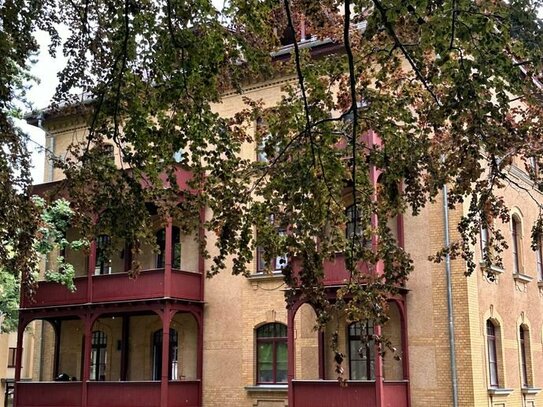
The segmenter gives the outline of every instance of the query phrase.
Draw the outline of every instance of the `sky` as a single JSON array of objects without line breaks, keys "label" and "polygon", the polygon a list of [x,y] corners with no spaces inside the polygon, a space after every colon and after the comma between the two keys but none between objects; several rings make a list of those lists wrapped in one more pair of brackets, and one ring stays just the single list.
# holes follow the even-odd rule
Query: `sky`
[{"label": "sky", "polygon": [[[37,62],[30,67],[31,74],[39,79],[39,83],[32,84],[32,86],[27,93],[27,98],[32,105],[33,110],[46,108],[50,103],[58,83],[58,79],[56,75],[60,68],[65,65],[65,59],[60,51],[57,54],[57,58],[53,59],[49,54],[47,50],[50,40],[47,33],[41,31],[34,34],[37,40],[41,50],[37,58]],[[43,149],[45,145],[45,132],[39,128],[29,125],[23,120],[16,120],[16,124],[31,138],[27,146],[32,153],[32,171],[33,183],[36,184],[44,182],[44,177],[45,155]]]}]

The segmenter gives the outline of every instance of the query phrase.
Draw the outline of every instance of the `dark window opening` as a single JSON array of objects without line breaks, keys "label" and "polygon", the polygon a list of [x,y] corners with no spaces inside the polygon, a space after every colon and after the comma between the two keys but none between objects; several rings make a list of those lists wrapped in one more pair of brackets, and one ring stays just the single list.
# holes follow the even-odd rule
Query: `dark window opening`
[{"label": "dark window opening", "polygon": [[349,358],[349,374],[351,380],[375,380],[375,343],[373,338],[374,332],[373,323],[370,321],[352,323],[348,328]]},{"label": "dark window opening", "polygon": [[100,331],[93,331],[92,334],[91,360],[90,373],[90,380],[99,381],[106,381],[107,352],[107,337],[104,332]]},{"label": "dark window opening", "polygon": [[[168,376],[168,380],[177,380],[178,374],[178,335],[176,330],[170,327],[169,334],[169,347],[168,358],[169,362]],[[161,380],[162,372],[162,354],[163,330],[161,329],[154,332],[153,337],[153,369],[152,376],[153,380]]]},{"label": "dark window opening", "polygon": [[110,248],[111,242],[111,237],[105,234],[97,236],[96,243],[96,254],[95,275],[111,274],[111,260],[109,257],[108,252]]},{"label": "dark window opening", "polygon": [[491,387],[499,387],[498,366],[497,357],[496,334],[496,329],[491,320],[487,320],[486,326],[487,330],[487,344],[489,372],[489,379]]},{"label": "dark window opening", "polygon": [[[172,245],[171,250],[172,264],[172,268],[180,269],[181,263],[181,235],[179,227],[173,225],[172,230]],[[164,228],[159,230],[156,234],[156,241],[159,248],[159,252],[156,259],[156,268],[160,269],[165,267],[166,239],[166,229]]]},{"label": "dark window opening", "polygon": [[520,225],[518,220],[515,215],[512,218],[512,247],[514,267],[514,273],[518,275],[521,271],[520,246],[521,248],[520,241]]},{"label": "dark window opening", "polygon": [[10,368],[11,368],[15,367],[16,363],[16,348],[12,347],[10,347],[8,353],[8,363],[7,367]]},{"label": "dark window opening", "polygon": [[525,328],[521,326],[519,332],[520,343],[521,359],[521,369],[522,383],[523,387],[528,387],[528,380],[527,357],[527,353],[526,349],[527,341],[527,333]]}]

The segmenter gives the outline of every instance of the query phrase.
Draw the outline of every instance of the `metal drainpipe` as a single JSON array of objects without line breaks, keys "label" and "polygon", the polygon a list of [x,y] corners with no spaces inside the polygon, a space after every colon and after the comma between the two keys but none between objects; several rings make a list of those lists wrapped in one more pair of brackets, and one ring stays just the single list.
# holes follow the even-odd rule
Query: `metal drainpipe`
[{"label": "metal drainpipe", "polygon": [[[458,407],[458,385],[456,364],[455,341],[455,333],[453,313],[452,288],[450,255],[447,252],[445,259],[445,265],[447,289],[448,324],[449,328],[450,357],[451,361],[451,373],[452,383],[453,403],[453,407]],[[444,234],[445,246],[447,249],[450,245],[448,207],[448,189],[446,183],[443,187],[443,202],[444,224]]]}]

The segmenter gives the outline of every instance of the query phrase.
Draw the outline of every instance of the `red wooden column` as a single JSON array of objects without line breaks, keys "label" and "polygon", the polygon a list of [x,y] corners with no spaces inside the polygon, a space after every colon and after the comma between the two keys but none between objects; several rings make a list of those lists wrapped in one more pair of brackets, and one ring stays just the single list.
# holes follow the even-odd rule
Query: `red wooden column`
[{"label": "red wooden column", "polygon": [[22,359],[24,330],[26,329],[27,322],[21,318],[19,318],[17,333],[16,355],[15,372],[15,381],[14,406],[17,406],[18,391],[17,386],[21,378]]},{"label": "red wooden column", "polygon": [[321,380],[326,380],[325,365],[325,334],[324,330],[320,329],[318,332],[318,346],[319,368],[319,379]]},{"label": "red wooden column", "polygon": [[55,335],[54,352],[54,361],[53,374],[53,378],[56,378],[59,374],[60,351],[61,330],[62,328],[62,320],[56,320],[52,322]]},{"label": "red wooden column", "polygon": [[83,354],[83,370],[81,379],[82,384],[81,407],[87,407],[88,391],[88,384],[90,377],[91,354],[92,346],[92,328],[96,317],[93,313],[89,313],[84,316],[83,320],[84,328]]},{"label": "red wooden column", "polygon": [[408,407],[411,405],[410,398],[410,387],[409,356],[408,333],[408,325],[406,307],[405,299],[405,295],[403,295],[401,301],[397,301],[397,304],[400,311],[401,319],[401,331],[402,349],[403,375],[403,379],[408,381],[406,391],[407,405]]},{"label": "red wooden column", "polygon": [[199,399],[198,406],[201,406],[203,401],[203,354],[204,340],[204,321],[203,316],[201,308],[198,312],[193,314],[196,319],[198,328],[197,357],[197,376],[200,381],[199,392]]},{"label": "red wooden column", "polygon": [[89,303],[92,302],[93,296],[93,276],[95,272],[96,263],[97,259],[96,257],[97,247],[97,243],[95,238],[90,244],[90,251],[88,264],[87,275],[87,300]]},{"label": "red wooden column", "polygon": [[[204,299],[204,283],[206,279],[204,278],[205,268],[205,260],[200,250],[198,252],[199,259],[198,257],[198,272],[202,275],[201,279],[200,288],[200,300],[203,301]],[[198,234],[199,232],[199,242],[203,242],[205,238],[205,230],[203,226],[205,222],[205,208],[201,208],[199,215],[200,220]]]},{"label": "red wooden column", "polygon": [[170,340],[170,324],[172,316],[171,304],[165,304],[164,309],[161,315],[163,335],[162,340],[162,355],[161,378],[161,398],[160,407],[168,407],[168,391],[170,363],[170,348],[169,344]]},{"label": "red wooden column", "polygon": [[[375,381],[376,403],[376,407],[384,407],[384,399],[383,395],[384,391],[383,376],[383,360],[379,353],[379,346],[375,345]],[[380,324],[374,327],[374,334],[377,336],[381,336],[382,332]]]},{"label": "red wooden column", "polygon": [[130,316],[126,315],[122,315],[122,328],[121,351],[120,381],[127,381],[128,371],[128,358],[129,348],[130,326]]},{"label": "red wooden column", "polygon": [[288,372],[287,376],[288,382],[288,407],[295,407],[295,402],[292,382],[295,376],[295,338],[294,334],[295,324],[295,318],[296,308],[294,304],[293,304],[288,307],[287,316],[287,343],[288,365]]},{"label": "red wooden column", "polygon": [[169,218],[165,230],[165,245],[164,262],[165,266],[164,273],[164,297],[171,297],[172,265],[172,253],[173,241],[172,243],[173,233],[172,220],[173,219]]}]

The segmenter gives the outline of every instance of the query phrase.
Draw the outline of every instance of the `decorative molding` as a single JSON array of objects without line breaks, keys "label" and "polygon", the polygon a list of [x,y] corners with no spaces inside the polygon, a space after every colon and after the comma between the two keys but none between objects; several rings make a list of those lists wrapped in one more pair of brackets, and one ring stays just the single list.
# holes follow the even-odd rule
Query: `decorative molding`
[{"label": "decorative molding", "polygon": [[492,396],[507,396],[511,394],[514,390],[510,388],[488,388],[488,394]]},{"label": "decorative molding", "polygon": [[283,277],[282,271],[275,271],[271,273],[258,273],[252,274],[246,277],[249,281],[260,281],[273,280],[282,279]]},{"label": "decorative molding", "polygon": [[482,259],[479,263],[483,279],[488,283],[491,284],[498,284],[499,280],[499,276],[504,273],[504,269],[498,266],[494,265],[492,265],[488,268]]},{"label": "decorative molding", "polygon": [[521,390],[524,395],[527,395],[534,396],[542,390],[541,388],[531,387],[523,387]]},{"label": "decorative molding", "polygon": [[521,282],[525,284],[526,284],[532,281],[533,279],[534,278],[527,275],[519,273],[515,273],[514,272],[513,277],[517,282]]}]

